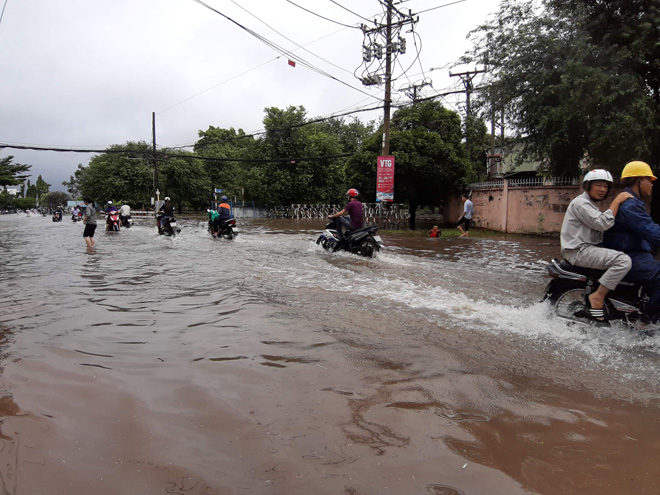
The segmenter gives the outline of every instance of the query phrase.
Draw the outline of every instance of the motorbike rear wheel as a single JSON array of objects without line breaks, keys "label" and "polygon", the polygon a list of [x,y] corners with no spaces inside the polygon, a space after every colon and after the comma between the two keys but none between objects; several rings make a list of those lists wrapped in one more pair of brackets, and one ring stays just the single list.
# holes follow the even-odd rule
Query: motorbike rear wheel
[{"label": "motorbike rear wheel", "polygon": [[353,252],[358,255],[366,257],[373,258],[378,254],[379,248],[378,244],[372,239],[367,237],[368,238],[363,239],[357,247]]},{"label": "motorbike rear wheel", "polygon": [[559,295],[554,301],[555,313],[560,317],[574,320],[578,319],[574,313],[585,309],[584,290],[580,288],[574,288],[576,289],[571,289]]},{"label": "motorbike rear wheel", "polygon": [[225,238],[229,240],[231,240],[234,238],[234,234],[232,230],[230,229],[228,230],[223,232],[222,235]]}]

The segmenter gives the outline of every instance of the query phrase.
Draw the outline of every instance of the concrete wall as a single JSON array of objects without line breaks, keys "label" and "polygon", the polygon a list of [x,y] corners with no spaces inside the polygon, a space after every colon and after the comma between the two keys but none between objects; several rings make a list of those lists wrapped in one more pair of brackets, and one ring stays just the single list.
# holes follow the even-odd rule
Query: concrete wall
[{"label": "concrete wall", "polygon": [[[521,187],[509,188],[506,180],[504,188],[486,189],[474,189],[471,198],[474,204],[474,226],[503,232],[537,234],[556,233],[560,231],[565,211],[571,200],[582,192],[581,186],[561,186]],[[455,195],[445,202],[444,217],[447,224],[455,223],[462,213],[463,207],[460,195]]]}]

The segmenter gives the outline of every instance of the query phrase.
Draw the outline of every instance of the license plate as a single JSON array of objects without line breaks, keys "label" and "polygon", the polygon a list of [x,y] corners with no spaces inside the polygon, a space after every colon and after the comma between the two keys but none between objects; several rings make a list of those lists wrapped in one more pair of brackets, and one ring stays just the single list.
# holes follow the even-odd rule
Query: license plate
[{"label": "license plate", "polygon": [[238,228],[234,228],[232,229],[234,234],[238,234],[239,230]]},{"label": "license plate", "polygon": [[171,221],[173,222],[170,222],[170,226],[174,227],[178,225],[177,224],[175,221]]},{"label": "license plate", "polygon": [[376,235],[375,234],[374,238],[377,243],[382,244],[382,238],[380,236]]}]

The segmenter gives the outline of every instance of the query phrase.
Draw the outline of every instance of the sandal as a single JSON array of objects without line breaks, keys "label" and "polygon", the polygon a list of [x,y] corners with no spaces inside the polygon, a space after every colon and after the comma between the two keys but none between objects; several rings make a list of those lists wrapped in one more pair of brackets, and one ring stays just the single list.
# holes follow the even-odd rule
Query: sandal
[{"label": "sandal", "polygon": [[582,309],[574,313],[574,316],[586,318],[592,320],[597,323],[605,325],[609,324],[606,316],[604,307],[600,308],[592,308],[588,296],[585,299],[585,307]]}]

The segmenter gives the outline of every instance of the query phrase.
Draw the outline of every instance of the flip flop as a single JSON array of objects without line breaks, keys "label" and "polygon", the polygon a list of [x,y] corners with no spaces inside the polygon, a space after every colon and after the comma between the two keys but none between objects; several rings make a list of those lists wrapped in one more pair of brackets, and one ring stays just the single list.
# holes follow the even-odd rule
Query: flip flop
[{"label": "flip flop", "polygon": [[599,324],[605,325],[609,325],[605,312],[604,308],[592,308],[588,296],[585,299],[585,307],[582,309],[574,313],[574,316],[585,318],[589,319]]}]

